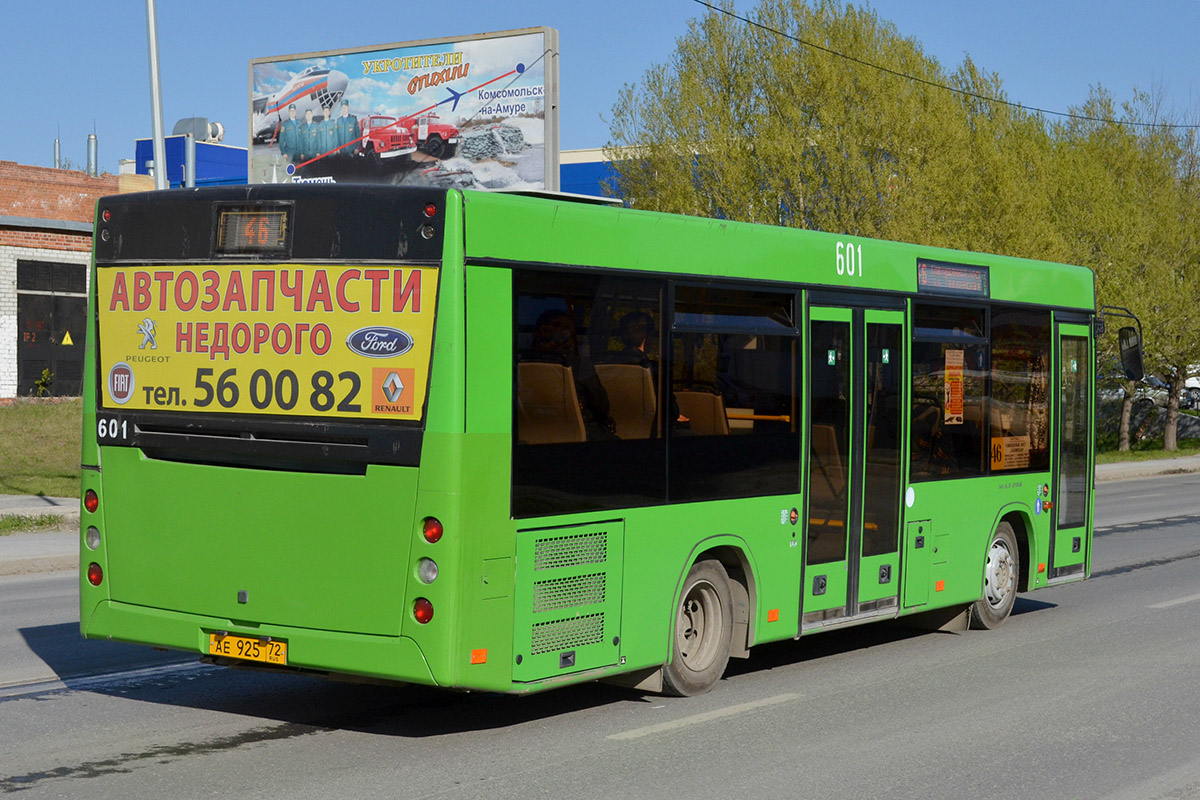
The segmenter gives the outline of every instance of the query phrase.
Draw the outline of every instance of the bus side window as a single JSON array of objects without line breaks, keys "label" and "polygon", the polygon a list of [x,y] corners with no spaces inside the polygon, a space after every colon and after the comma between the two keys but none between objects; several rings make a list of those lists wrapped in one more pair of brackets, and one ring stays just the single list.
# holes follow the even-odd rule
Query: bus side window
[{"label": "bus side window", "polygon": [[912,358],[912,396],[911,479],[918,480],[961,477],[983,474],[985,450],[983,446],[985,435],[984,405],[988,355],[984,309],[919,303],[915,307]]},{"label": "bus side window", "polygon": [[990,467],[992,471],[1044,470],[1049,468],[1049,377],[1051,329],[1049,311],[993,308],[991,320],[991,416],[988,434]]},{"label": "bus side window", "polygon": [[794,293],[731,289],[727,287],[676,285],[672,345],[672,391],[679,413],[670,429],[670,501],[679,502],[792,493],[799,491],[799,418],[800,354]]},{"label": "bus side window", "polygon": [[516,270],[514,281],[515,291],[513,345],[514,358],[512,503],[514,516],[523,517],[598,509],[659,504],[666,502],[666,457],[660,415],[662,389],[656,368],[665,283],[642,278],[608,277],[565,271]]}]

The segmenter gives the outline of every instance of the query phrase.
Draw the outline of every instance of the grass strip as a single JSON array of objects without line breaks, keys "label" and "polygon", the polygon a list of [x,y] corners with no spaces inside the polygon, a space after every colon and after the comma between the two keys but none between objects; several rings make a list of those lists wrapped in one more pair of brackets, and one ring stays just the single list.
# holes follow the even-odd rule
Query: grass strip
[{"label": "grass strip", "polygon": [[28,532],[54,530],[63,525],[65,519],[63,515],[53,514],[39,514],[35,515],[10,515],[0,516],[0,536],[19,532]]}]

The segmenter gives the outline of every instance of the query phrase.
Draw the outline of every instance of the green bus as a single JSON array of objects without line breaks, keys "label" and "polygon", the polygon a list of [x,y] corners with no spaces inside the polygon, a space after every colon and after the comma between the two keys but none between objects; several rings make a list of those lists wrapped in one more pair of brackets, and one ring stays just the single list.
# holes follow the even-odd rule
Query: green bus
[{"label": "green bus", "polygon": [[521,694],[598,678],[683,696],[707,691],[752,645],[902,617],[923,625],[995,628],[1010,614],[1017,593],[1086,578],[1092,553],[1095,299],[1092,273],[1084,268],[814,232],[638,211],[566,198],[403,187],[265,185],[112,196],[98,202],[84,388],[80,615],[82,635],[190,651],[216,663]]}]

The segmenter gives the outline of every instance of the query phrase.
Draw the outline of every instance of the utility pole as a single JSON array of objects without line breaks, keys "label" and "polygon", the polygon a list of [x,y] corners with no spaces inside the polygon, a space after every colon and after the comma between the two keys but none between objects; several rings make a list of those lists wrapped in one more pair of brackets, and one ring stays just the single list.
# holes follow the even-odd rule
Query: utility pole
[{"label": "utility pole", "polygon": [[150,76],[154,169],[155,187],[160,190],[168,188],[161,97],[161,89],[159,73],[155,0],[146,0],[148,32]]}]

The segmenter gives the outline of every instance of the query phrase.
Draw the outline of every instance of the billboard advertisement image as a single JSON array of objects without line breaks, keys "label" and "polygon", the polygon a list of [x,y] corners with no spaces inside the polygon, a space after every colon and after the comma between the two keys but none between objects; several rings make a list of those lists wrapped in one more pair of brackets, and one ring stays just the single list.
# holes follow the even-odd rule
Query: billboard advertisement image
[{"label": "billboard advertisement image", "polygon": [[250,62],[250,145],[249,181],[253,183],[314,182],[358,182],[501,190],[558,190],[557,85],[557,31],[545,27],[354,49],[257,59]]}]

